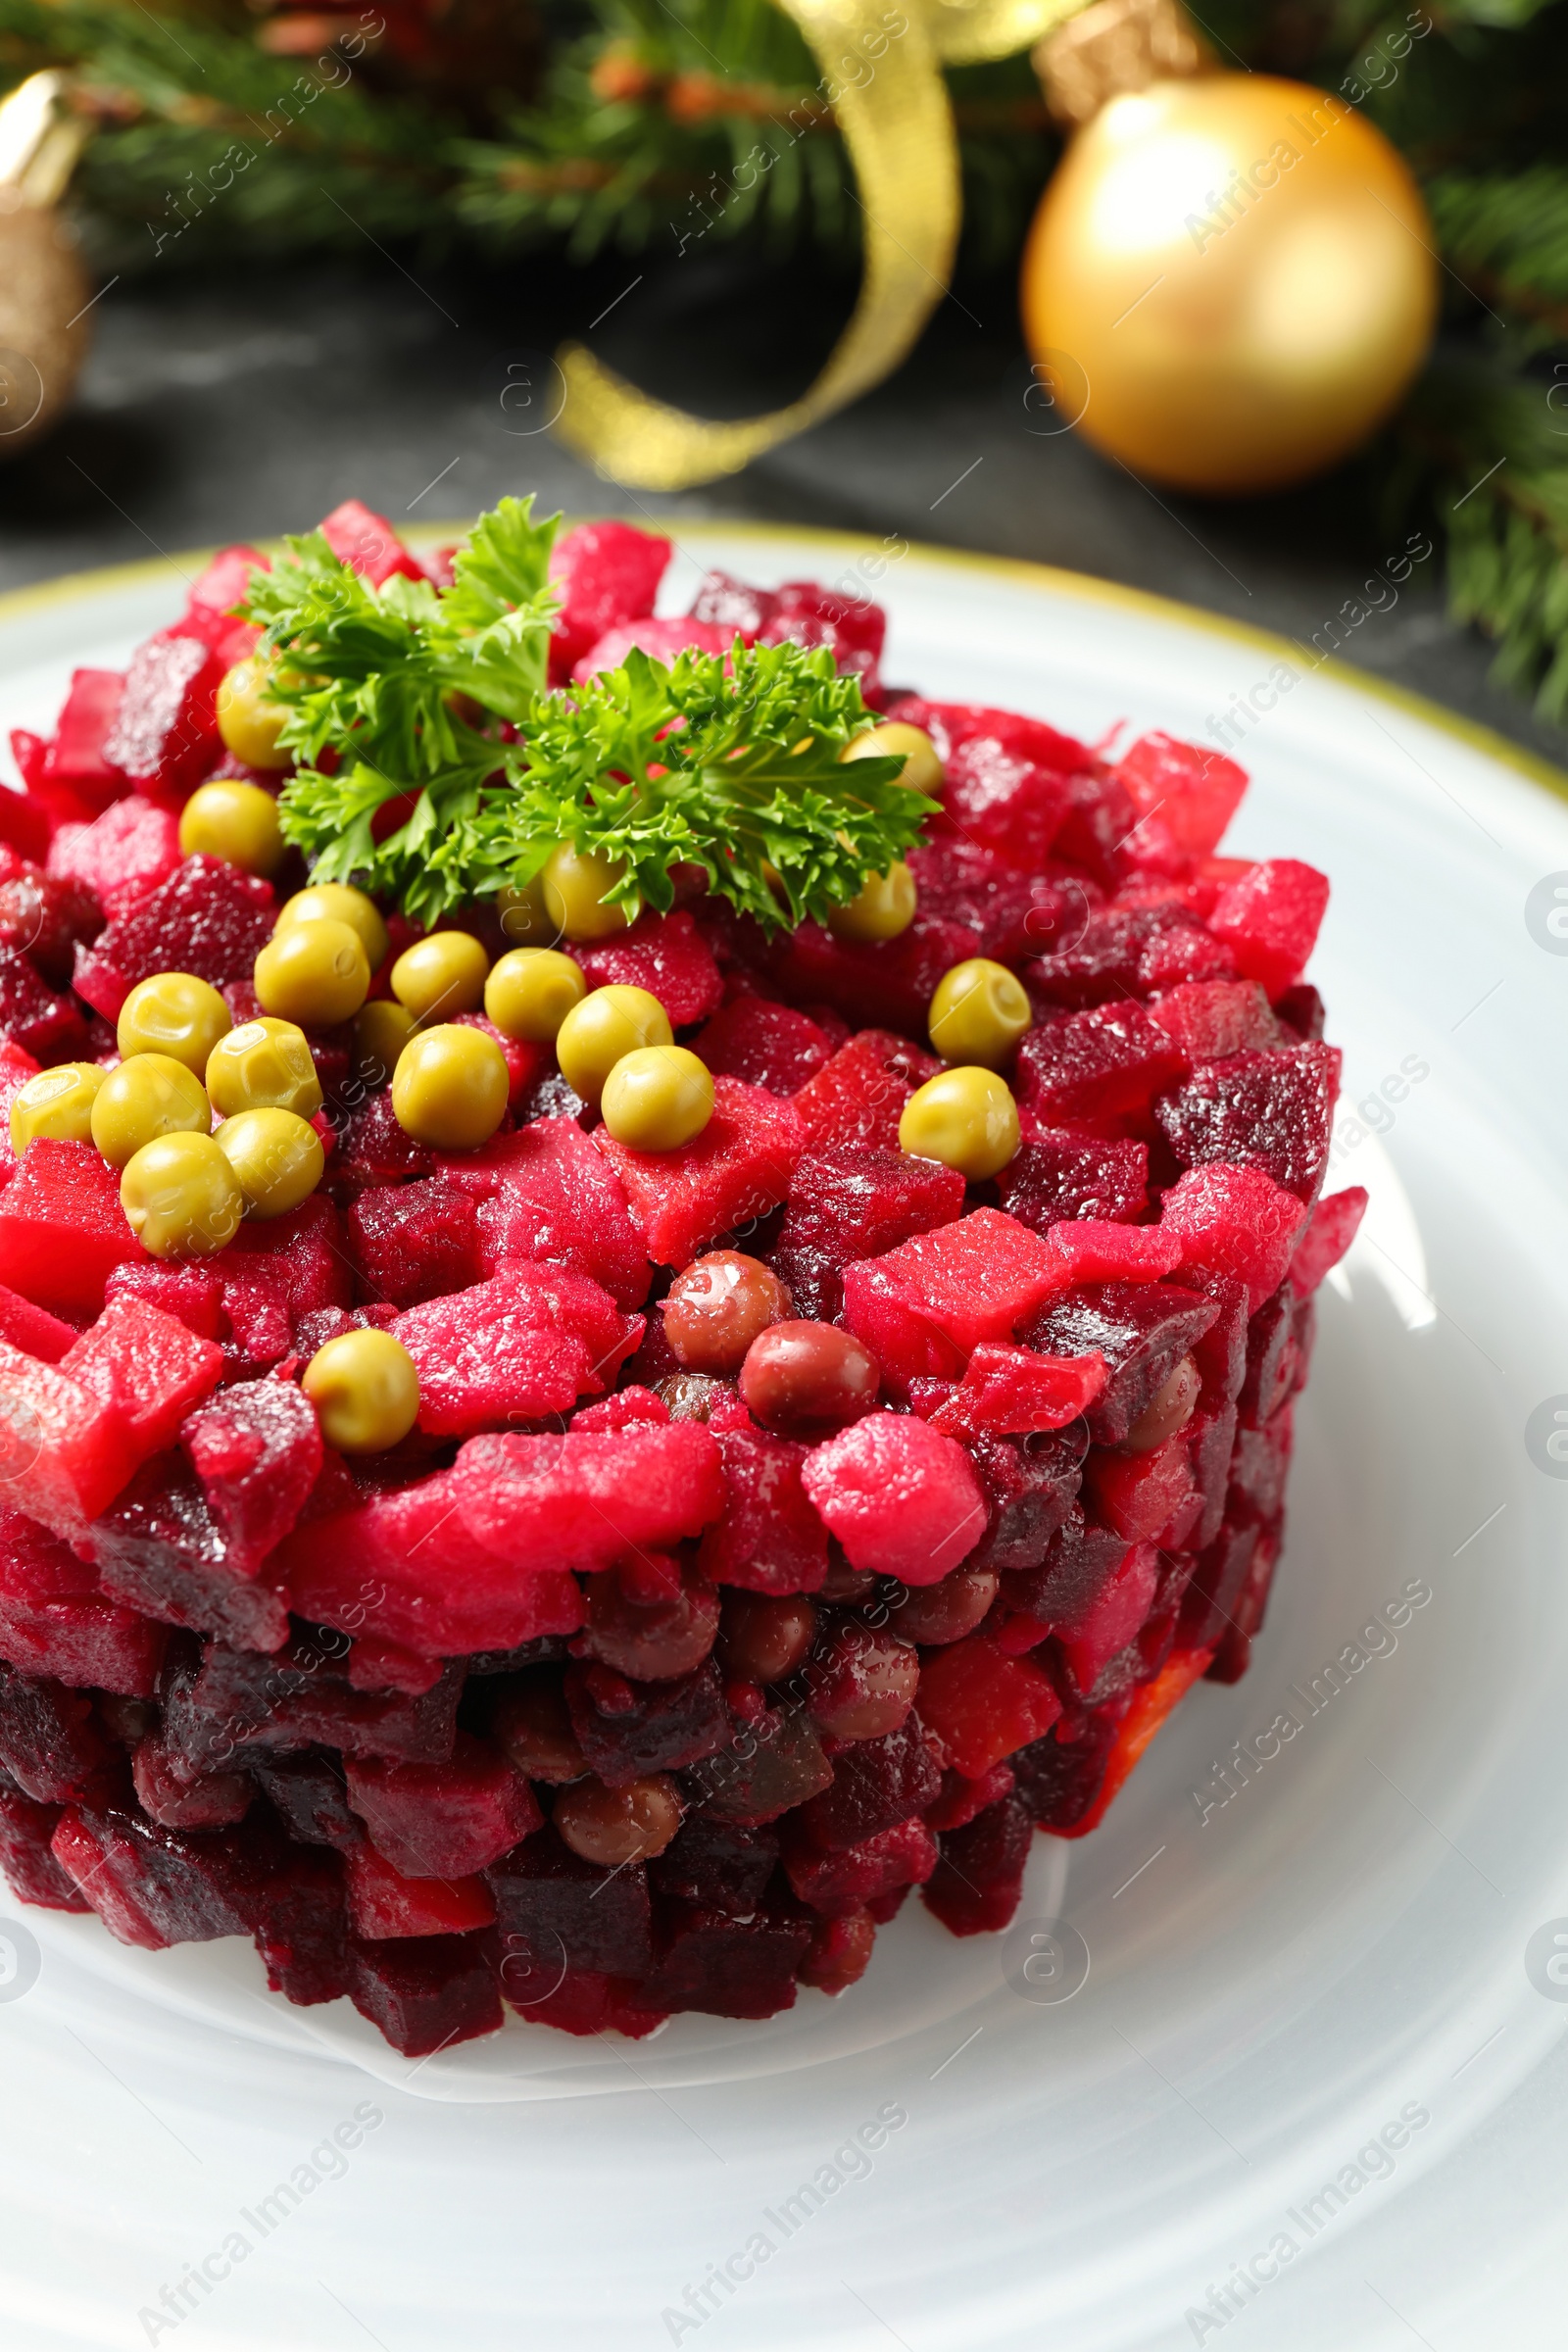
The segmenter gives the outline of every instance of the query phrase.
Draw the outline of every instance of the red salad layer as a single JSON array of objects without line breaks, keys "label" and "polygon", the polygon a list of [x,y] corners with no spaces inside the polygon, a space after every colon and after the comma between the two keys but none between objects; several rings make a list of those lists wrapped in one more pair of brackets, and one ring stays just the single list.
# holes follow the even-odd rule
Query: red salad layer
[{"label": "red salad layer", "polygon": [[[90,1145],[0,1143],[0,1862],[24,1900],[97,1915],[131,1944],[254,1936],[274,1990],[305,2004],[345,1995],[411,2055],[525,2019],[637,2035],[687,2008],[755,2019],[854,1982],[910,1889],[956,1935],[1002,1930],[1013,1916],[1033,1833],[1084,1835],[1193,1682],[1243,1674],[1279,1555],[1294,1412],[1312,1351],[1314,1289],[1351,1241],[1365,1195],[1321,1197],[1340,1067],[1305,971],[1328,893],[1310,866],[1219,854],[1247,779],[1229,760],[1158,734],[1102,754],[1033,716],[900,694],[882,682],[883,613],[810,582],[768,591],[711,577],[686,618],[652,617],[668,543],[612,521],[566,534],[552,677],[563,686],[643,650],[789,639],[828,647],[877,710],[926,730],[945,767],[942,813],[912,858],[919,911],[898,939],[848,945],[812,923],[774,940],[700,890],[577,956],[590,983],[646,987],[715,1075],[715,1115],[694,1144],[644,1153],[610,1139],[540,1047],[509,1047],[513,1103],[478,1151],[438,1154],[411,1141],[338,1031],[311,1038],[330,1124],[326,1182],[303,1206],[188,1264],[145,1255]],[[12,738],[25,790],[0,797],[0,1101],[54,1062],[116,1058],[112,1021],[136,981],[172,969],[211,980],[244,1019],[275,890],[216,858],[179,857],[177,809],[202,779],[230,772],[213,715],[217,683],[257,633],[230,616],[255,554],[226,550],[124,673],[77,671],[53,736]],[[843,1427],[803,1431],[766,1397],[684,1363],[662,1305],[691,1261],[724,1250],[760,1263],[786,1289],[793,1318],[852,1336],[875,1375]],[[975,955],[1005,963],[1027,988],[1034,1018],[1009,1068],[1023,1141],[1001,1176],[980,1183],[898,1149],[901,1109],[940,1065],[925,1042],[937,980]],[[347,1460],[327,1446],[298,1375],[325,1340],[365,1324],[392,1330],[419,1370],[420,1420],[391,1451]],[[599,1866],[561,1833],[605,1793],[648,1787],[679,1823],[652,1859]],[[421,568],[381,519],[350,505],[325,526],[335,549],[375,580]],[[493,911],[462,918],[499,955]]]}]

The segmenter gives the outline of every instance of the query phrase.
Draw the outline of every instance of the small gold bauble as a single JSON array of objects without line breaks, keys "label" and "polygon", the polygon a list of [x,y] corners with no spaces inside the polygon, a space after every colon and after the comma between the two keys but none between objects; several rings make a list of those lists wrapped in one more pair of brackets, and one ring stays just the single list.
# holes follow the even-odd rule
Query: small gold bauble
[{"label": "small gold bauble", "polygon": [[71,396],[87,346],[88,329],[83,316],[91,294],[73,233],[56,213],[24,203],[15,189],[0,187],[0,462],[16,453],[47,429]]},{"label": "small gold bauble", "polygon": [[1111,99],[1074,137],[1039,208],[1022,261],[1025,334],[1059,419],[1143,476],[1189,491],[1238,494],[1276,488],[1310,477],[1351,453],[1397,403],[1427,352],[1437,316],[1437,268],[1425,207],[1407,168],[1390,143],[1353,109],[1312,87],[1257,74],[1164,80]]}]

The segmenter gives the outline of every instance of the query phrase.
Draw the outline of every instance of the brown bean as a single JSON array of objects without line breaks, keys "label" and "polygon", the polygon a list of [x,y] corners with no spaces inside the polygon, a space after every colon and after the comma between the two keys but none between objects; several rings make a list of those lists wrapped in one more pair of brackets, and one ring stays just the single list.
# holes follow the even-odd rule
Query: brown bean
[{"label": "brown bean", "polygon": [[909,1592],[890,1612],[890,1629],[906,1641],[926,1645],[940,1645],[959,1640],[980,1625],[996,1597],[999,1581],[996,1571],[957,1568],[934,1585]]},{"label": "brown bean", "polygon": [[650,1555],[586,1579],[587,1624],[577,1645],[579,1652],[638,1681],[670,1681],[695,1669],[711,1651],[719,1622],[719,1593],[690,1566],[661,1555]]},{"label": "brown bean", "polygon": [[688,1370],[710,1374],[732,1374],[741,1366],[753,1342],[763,1331],[789,1317],[792,1304],[788,1289],[761,1261],[737,1251],[722,1250],[701,1256],[676,1277],[662,1304],[664,1334],[677,1360]]},{"label": "brown bean", "polygon": [[573,1733],[560,1682],[539,1679],[509,1690],[500,1701],[491,1725],[491,1737],[519,1772],[532,1781],[554,1786],[573,1782],[586,1773],[587,1764]]},{"label": "brown bean", "polygon": [[1152,1452],[1184,1428],[1197,1407],[1201,1386],[1200,1375],[1190,1355],[1179,1361],[1122,1442],[1121,1451],[1137,1454]]},{"label": "brown bean", "polygon": [[855,1740],[881,1737],[901,1727],[912,1708],[919,1676],[919,1658],[913,1646],[891,1634],[852,1622],[839,1624],[817,1645],[806,1668],[808,1711],[819,1729],[833,1738]]},{"label": "brown bean", "polygon": [[868,1348],[853,1335],[831,1324],[790,1319],[777,1323],[754,1340],[740,1371],[740,1394],[756,1419],[768,1428],[795,1436],[839,1429],[859,1418],[873,1406],[880,1387],[880,1369]]},{"label": "brown bean", "polygon": [[778,1597],[730,1590],[722,1597],[720,1647],[726,1672],[733,1677],[760,1685],[778,1683],[794,1672],[808,1654],[816,1632],[816,1611],[805,1595]]},{"label": "brown bean", "polygon": [[681,1823],[681,1804],[678,1788],[669,1775],[656,1774],[612,1789],[593,1777],[576,1783],[555,1799],[553,1825],[569,1849],[587,1862],[612,1869],[660,1854],[671,1842]]}]

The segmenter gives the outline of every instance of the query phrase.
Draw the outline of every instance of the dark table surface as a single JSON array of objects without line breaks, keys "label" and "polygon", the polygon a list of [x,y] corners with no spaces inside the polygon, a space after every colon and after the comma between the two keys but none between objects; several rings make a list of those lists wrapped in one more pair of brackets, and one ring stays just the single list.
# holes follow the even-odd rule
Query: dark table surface
[{"label": "dark table surface", "polygon": [[[556,404],[550,354],[563,334],[589,330],[594,348],[649,388],[715,415],[772,408],[804,385],[847,312],[854,286],[812,266],[769,270],[731,255],[702,255],[675,265],[613,257],[583,272],[533,260],[495,272],[367,250],[362,258],[191,274],[160,270],[112,285],[95,307],[96,339],[74,409],[54,435],[0,472],[0,588],[166,551],[308,527],[343,496],[358,495],[398,522],[472,514],[506,492],[537,489],[545,506],[642,516],[745,517],[905,537],[1062,565],[1159,593],[1309,641],[1410,527],[1383,516],[1375,461],[1289,496],[1232,506],[1157,493],[1051,423],[1038,406],[1009,284],[960,284],[900,373],[854,408],[730,480],[669,499],[603,484],[537,424]],[[1366,619],[1340,658],[1424,694],[1568,766],[1568,735],[1536,719],[1527,701],[1488,681],[1488,647],[1445,616],[1437,558],[1415,571],[1395,606]],[[535,393],[531,411],[502,390],[526,379]]]}]

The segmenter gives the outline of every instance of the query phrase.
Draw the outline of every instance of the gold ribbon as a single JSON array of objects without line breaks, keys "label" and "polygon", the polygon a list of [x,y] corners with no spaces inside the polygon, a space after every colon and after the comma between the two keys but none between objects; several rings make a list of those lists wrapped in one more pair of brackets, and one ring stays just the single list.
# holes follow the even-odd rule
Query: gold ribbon
[{"label": "gold ribbon", "polygon": [[809,45],[855,170],[865,237],[862,281],[856,310],[818,376],[802,398],[768,414],[738,421],[707,421],[643,393],[575,343],[558,354],[567,392],[557,433],[606,478],[652,490],[675,491],[729,474],[849,404],[884,378],[907,355],[948,287],[962,209],[956,135],[941,66],[1004,58],[1029,46],[1077,11],[1079,0],[780,0]]}]

